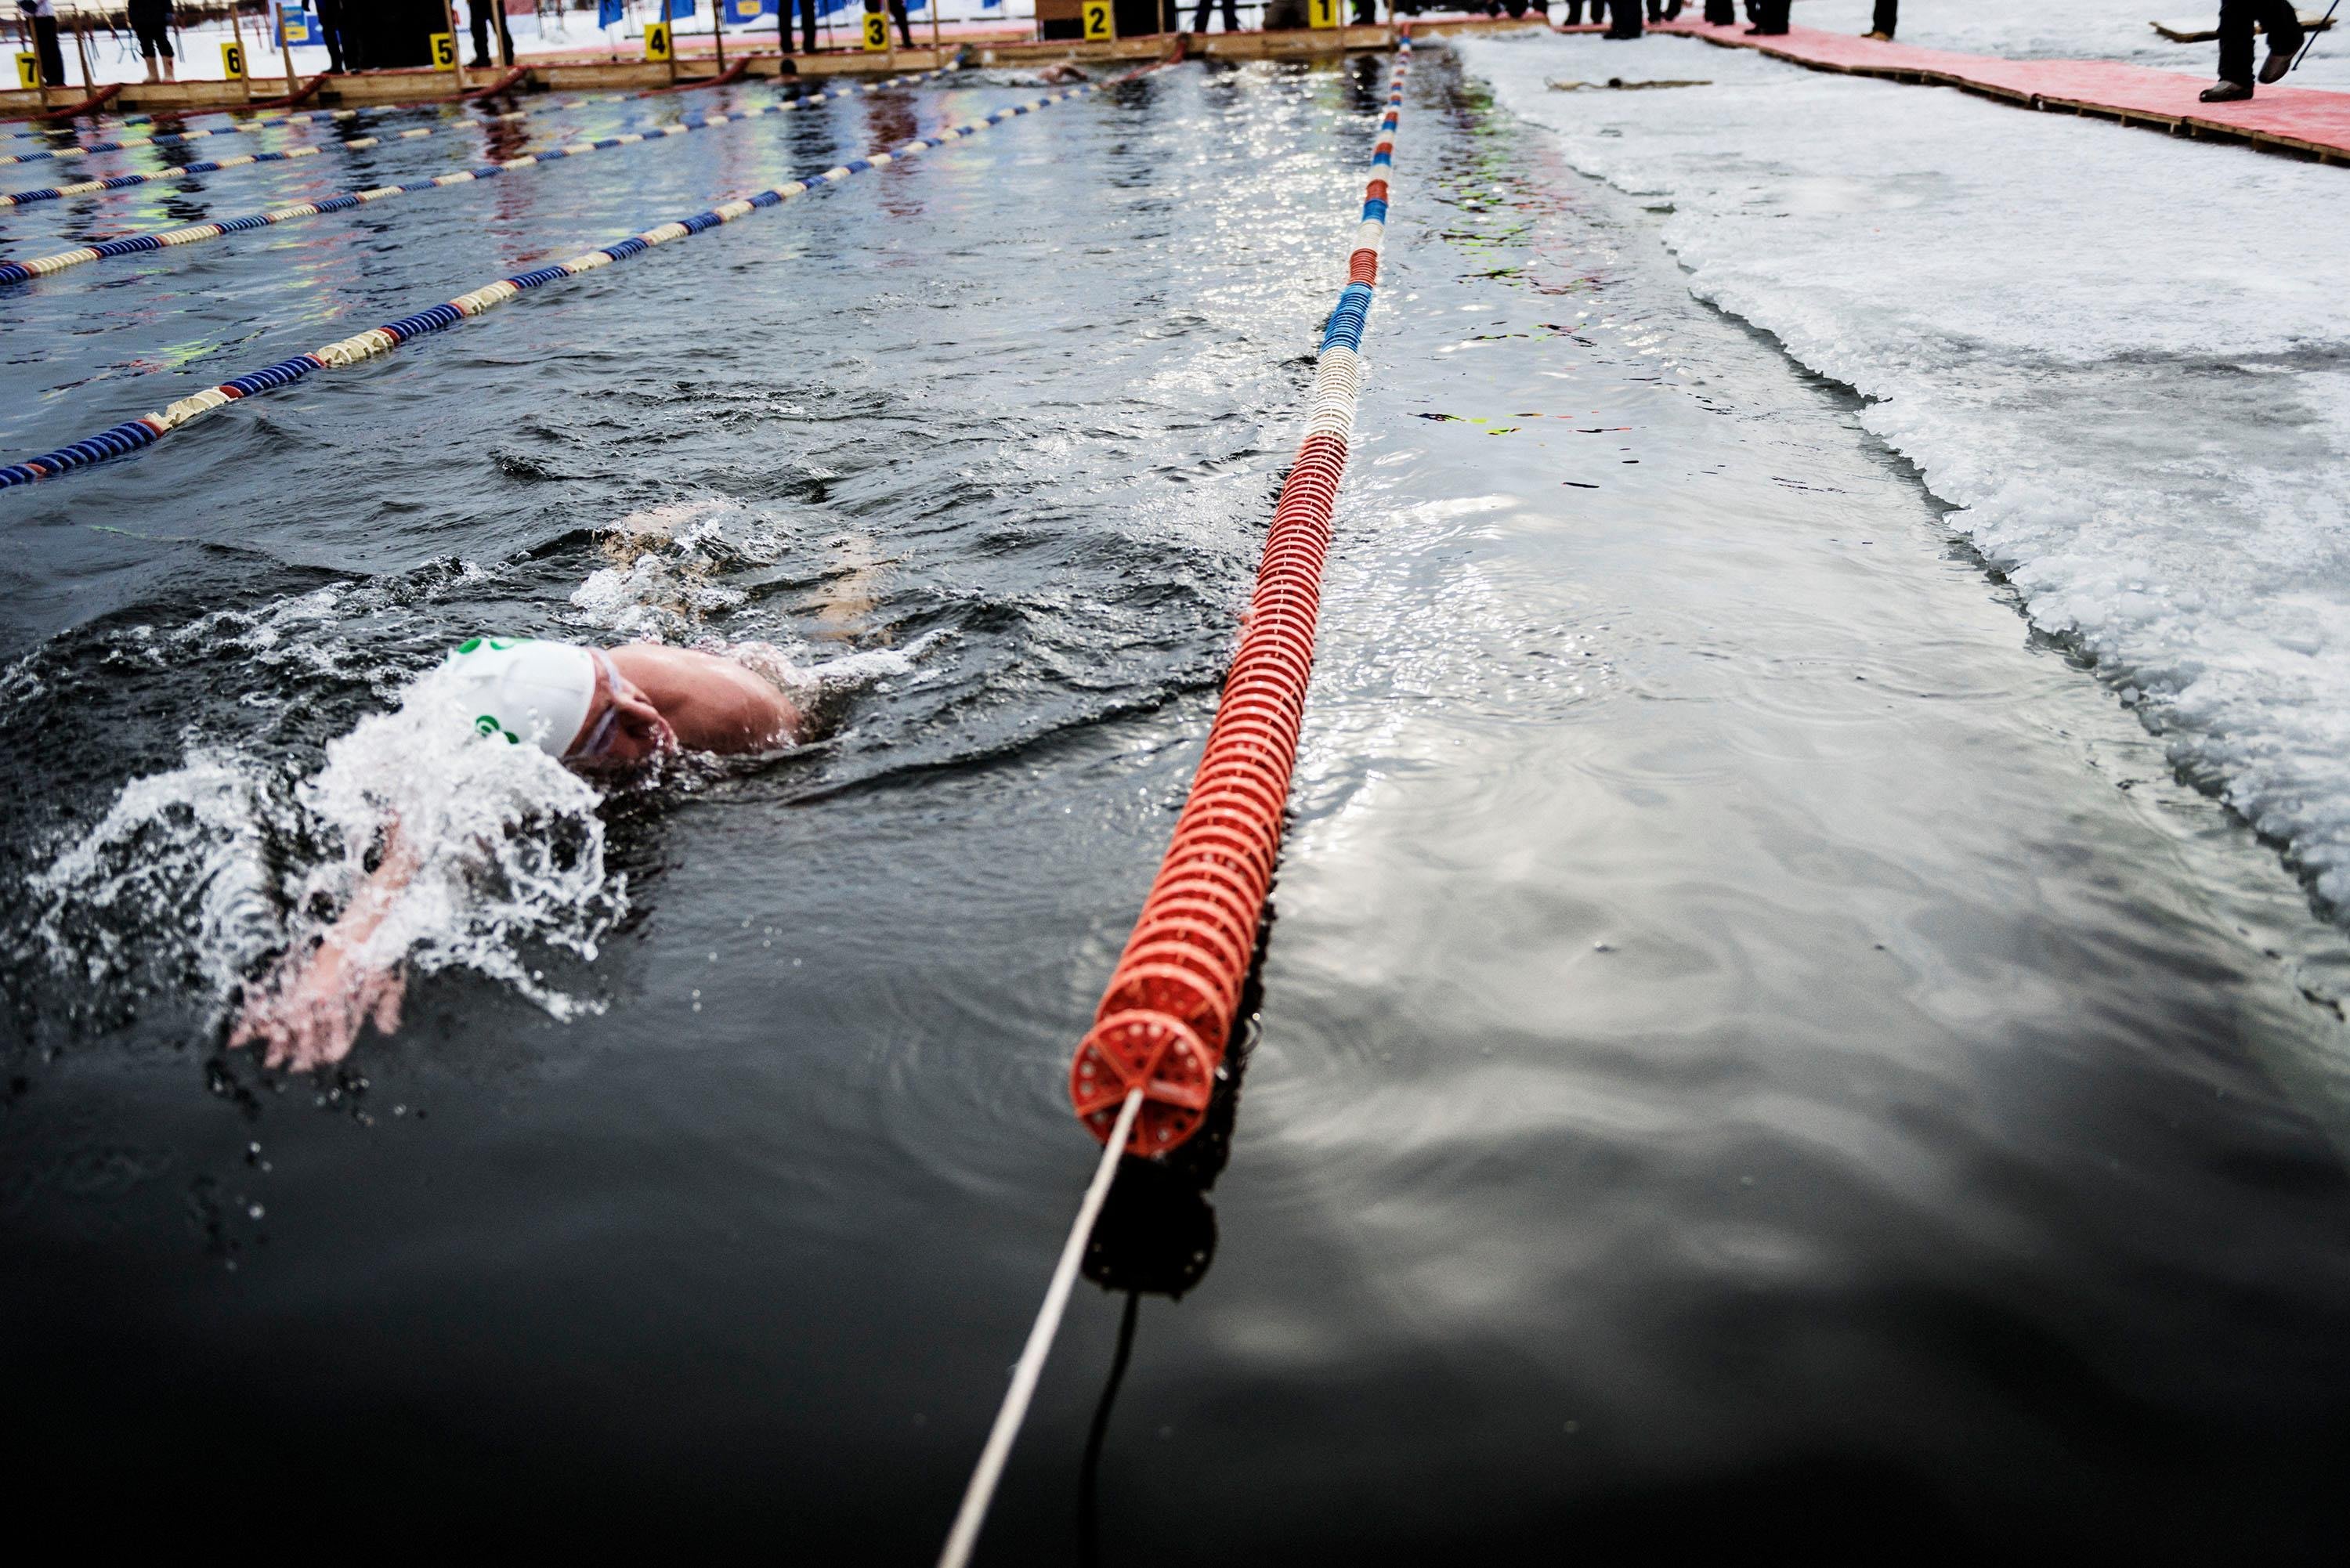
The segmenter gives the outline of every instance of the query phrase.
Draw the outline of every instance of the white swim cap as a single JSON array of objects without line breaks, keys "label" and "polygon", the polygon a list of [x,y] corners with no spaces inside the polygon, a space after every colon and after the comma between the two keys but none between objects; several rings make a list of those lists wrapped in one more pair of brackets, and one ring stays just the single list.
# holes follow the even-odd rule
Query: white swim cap
[{"label": "white swim cap", "polygon": [[449,655],[442,668],[468,721],[484,736],[503,735],[509,743],[532,743],[559,762],[577,741],[592,705],[596,682],[596,656],[588,649],[554,641],[479,637],[468,639]]}]

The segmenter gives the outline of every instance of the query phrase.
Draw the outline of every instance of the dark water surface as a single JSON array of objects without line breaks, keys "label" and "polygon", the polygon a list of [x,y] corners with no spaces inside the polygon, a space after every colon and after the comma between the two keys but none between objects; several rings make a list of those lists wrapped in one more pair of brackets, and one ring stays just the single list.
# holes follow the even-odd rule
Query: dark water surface
[{"label": "dark water surface", "polygon": [[[286,1529],[762,1548],[807,1561],[922,1562],[935,1552],[1091,1162],[1061,1096],[1066,1064],[1172,823],[1337,282],[1387,64],[1181,68],[534,296],[386,360],[222,414],[140,459],[0,499],[8,1037],[0,1227],[18,1492],[110,1477],[178,1537],[238,1542]],[[2350,1233],[2343,949],[2265,847],[2168,774],[2155,743],[2056,648],[2039,646],[1844,397],[1690,298],[1645,213],[1560,167],[1427,49],[1409,89],[1386,266],[1263,997],[1227,1147],[1123,1179],[1092,1272],[1154,1293],[1082,1289],[983,1546],[992,1563],[1295,1562],[1802,1546],[1890,1554],[2333,1560],[2350,1506]],[[764,768],[698,774],[607,806],[617,913],[593,962],[545,956],[564,1023],[511,987],[452,970],[418,981],[407,1029],[314,1082],[217,1051],[224,995],[258,961],[249,909],[310,854],[285,804],[335,737],[462,635],[485,629],[775,640],[807,659],[894,650],[907,660],[841,698],[827,743]],[[0,449],[28,452],[370,323],[1014,96],[919,92],[711,132],[15,291],[6,322]],[[243,212],[338,182],[298,165],[178,201]],[[385,178],[458,162],[433,137],[382,152]],[[2,219],[8,254],[51,249],[29,212]]]}]

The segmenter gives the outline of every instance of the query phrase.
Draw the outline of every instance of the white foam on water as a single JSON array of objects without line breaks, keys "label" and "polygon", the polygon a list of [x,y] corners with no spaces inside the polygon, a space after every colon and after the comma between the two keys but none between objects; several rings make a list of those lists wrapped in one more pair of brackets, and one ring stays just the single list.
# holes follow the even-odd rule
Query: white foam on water
[{"label": "white foam on water", "polygon": [[369,956],[380,964],[402,961],[423,972],[461,966],[504,982],[562,1018],[584,1004],[543,982],[528,956],[534,948],[555,947],[592,961],[601,936],[626,909],[625,878],[607,877],[600,793],[536,747],[485,742],[465,718],[462,701],[443,689],[455,677],[438,667],[419,679],[394,711],[369,717],[328,748],[326,767],[296,791],[299,806],[331,836],[340,853],[311,867],[296,891],[296,906],[342,909],[366,876],[365,860],[386,824],[395,820],[417,868],[370,941]]},{"label": "white foam on water", "polygon": [[58,967],[96,987],[134,979],[144,965],[137,945],[161,934],[194,974],[198,988],[216,1001],[225,997],[283,935],[268,864],[265,781],[244,761],[224,753],[197,751],[179,768],[135,780],[124,787],[103,817],[27,880],[26,891],[37,909],[32,928],[38,943]]},{"label": "white foam on water", "polygon": [[[1454,44],[1516,114],[1550,130],[1569,163],[1625,191],[1671,202],[1662,237],[1690,270],[1694,293],[1776,335],[1794,358],[1871,399],[1865,425],[1918,465],[1932,493],[1961,507],[1949,520],[2015,583],[2037,625],[2074,639],[2189,770],[2290,851],[2335,905],[2350,903],[2350,373],[2339,283],[2350,249],[2350,184],[2345,171],[2069,117],[2032,114],[1951,91],[1835,77],[1688,40],[1653,37],[1637,46],[1543,36]],[[1711,78],[1715,86],[1671,93],[1555,93],[1544,78],[1607,79],[1638,57],[1638,75]]]}]

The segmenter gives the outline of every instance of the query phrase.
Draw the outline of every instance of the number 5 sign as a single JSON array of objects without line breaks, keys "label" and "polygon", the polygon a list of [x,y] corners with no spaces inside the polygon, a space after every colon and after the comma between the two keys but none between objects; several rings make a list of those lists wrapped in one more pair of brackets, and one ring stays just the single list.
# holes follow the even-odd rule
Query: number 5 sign
[{"label": "number 5 sign", "polygon": [[1113,9],[1110,0],[1082,0],[1081,11],[1083,37],[1088,41],[1105,41],[1117,37]]},{"label": "number 5 sign", "polygon": [[432,33],[429,36],[432,68],[436,71],[451,71],[456,67],[456,53],[452,35],[445,33]]}]

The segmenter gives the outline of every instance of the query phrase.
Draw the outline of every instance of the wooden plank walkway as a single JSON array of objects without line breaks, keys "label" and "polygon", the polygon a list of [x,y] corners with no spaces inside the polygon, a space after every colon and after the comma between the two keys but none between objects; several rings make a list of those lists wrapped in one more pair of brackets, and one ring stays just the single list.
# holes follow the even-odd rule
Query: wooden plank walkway
[{"label": "wooden plank walkway", "polygon": [[[962,49],[977,65],[1018,67],[1062,61],[1107,64],[1152,58],[1164,54],[1179,35],[1164,33],[1097,42],[1027,40],[1024,36],[948,40],[935,51],[927,43],[880,52],[842,50],[786,57],[773,52],[729,53],[729,65],[745,61],[744,74],[753,78],[895,74],[932,69],[951,63]],[[1378,26],[1185,35],[1191,58],[1307,60],[1394,47],[1396,28]],[[668,64],[558,56],[527,57],[518,91],[640,90],[673,85],[696,86],[695,77],[714,66],[709,52]],[[418,69],[391,69],[327,77],[310,99],[328,108],[451,101],[462,91],[454,73]],[[125,84],[111,107],[118,111],[194,113],[243,109],[250,106],[243,82],[187,79],[171,84]],[[1418,37],[1465,33],[1503,33],[1544,26],[1538,16],[1528,20],[1477,17],[1421,19],[1409,24]],[[39,113],[44,107],[37,92],[0,89],[0,119]],[[283,77],[255,77],[251,96],[257,100],[283,94]],[[82,99],[80,88],[52,89],[51,101],[59,109]],[[464,86],[476,90],[494,79],[494,72],[469,72]]]},{"label": "wooden plank walkway", "polygon": [[1741,26],[1715,26],[1689,18],[1651,26],[1650,30],[1695,36],[1719,46],[1749,48],[1808,68],[1962,88],[2029,108],[2091,115],[2178,135],[2230,140],[2333,163],[2350,163],[2350,93],[2282,87],[2262,87],[2252,101],[2202,105],[2197,95],[2214,79],[2106,61],[2050,59],[2013,60],[1887,43],[1799,26],[1780,36],[1752,37]]}]

